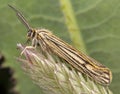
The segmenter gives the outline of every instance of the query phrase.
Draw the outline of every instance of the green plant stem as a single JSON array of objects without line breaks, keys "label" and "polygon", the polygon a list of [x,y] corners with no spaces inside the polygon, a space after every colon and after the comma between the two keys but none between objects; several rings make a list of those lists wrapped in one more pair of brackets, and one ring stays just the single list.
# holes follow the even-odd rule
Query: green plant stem
[{"label": "green plant stem", "polygon": [[70,0],[60,0],[61,6],[61,8],[65,17],[66,23],[68,29],[69,35],[70,33],[71,40],[73,44],[77,49],[83,51],[81,52],[87,53],[86,50],[84,42],[80,31],[80,27],[79,29],[77,23],[74,13],[75,14],[71,4]]}]

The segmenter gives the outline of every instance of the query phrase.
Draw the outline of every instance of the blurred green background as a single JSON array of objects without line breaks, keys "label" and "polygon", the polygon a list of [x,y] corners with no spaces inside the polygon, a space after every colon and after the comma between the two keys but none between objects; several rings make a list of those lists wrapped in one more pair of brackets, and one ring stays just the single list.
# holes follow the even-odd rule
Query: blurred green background
[{"label": "blurred green background", "polygon": [[[21,68],[21,64],[16,61],[15,57],[19,57],[20,53],[16,48],[16,44],[19,43],[25,43],[27,38],[26,36],[27,32],[25,27],[18,20],[15,14],[8,6],[8,4],[10,4],[14,6],[22,12],[32,27],[36,27],[49,29],[50,30],[57,36],[61,38],[67,42],[71,44],[71,42],[68,31],[67,26],[64,19],[63,13],[61,9],[60,2],[59,0],[0,0],[0,52],[5,56],[6,60],[6,61],[5,65],[10,67],[15,71],[14,76],[17,80],[16,90],[21,94],[43,94],[39,87],[33,84],[29,77],[25,75]],[[76,20],[83,37],[87,52],[90,56],[101,62],[112,70],[113,76],[113,80],[109,87],[113,92],[115,94],[120,94],[120,82],[119,84],[120,76],[120,0],[71,0],[70,2],[72,5],[75,14]]]}]

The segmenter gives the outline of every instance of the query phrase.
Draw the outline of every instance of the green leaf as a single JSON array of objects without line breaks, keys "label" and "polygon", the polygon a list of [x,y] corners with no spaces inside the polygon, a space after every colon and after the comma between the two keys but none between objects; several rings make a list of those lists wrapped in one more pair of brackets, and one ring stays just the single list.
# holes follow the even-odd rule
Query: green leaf
[{"label": "green leaf", "polygon": [[[69,25],[67,25],[65,21],[65,17],[63,15],[63,10],[61,6],[60,0],[13,0],[15,1],[7,0],[0,0],[0,51],[6,56],[7,60],[7,66],[12,66],[15,71],[16,75],[15,76],[18,80],[18,88],[17,86],[18,92],[19,90],[21,94],[40,94],[40,89],[35,85],[29,79],[22,71],[20,67],[20,64],[17,63],[14,57],[15,57],[19,56],[19,52],[16,48],[16,44],[20,42],[22,43],[26,42],[26,33],[27,33],[26,29],[18,20],[15,14],[8,6],[8,4],[10,4],[14,6],[21,11],[25,16],[32,27],[36,27],[45,28],[51,30],[57,36],[70,43],[71,44],[75,44],[73,38],[70,39],[71,33],[69,33]],[[73,12],[74,18],[75,21],[79,31],[80,31],[80,35],[82,40],[82,45],[84,48],[87,54],[99,61],[111,69],[113,74],[113,80],[111,84],[110,85],[111,90],[116,94],[120,94],[120,86],[119,82],[120,76],[120,63],[119,65],[120,59],[120,49],[119,51],[120,45],[120,30],[120,5],[119,7],[120,1],[118,0],[68,0],[68,1],[72,6],[71,8]],[[65,0],[61,0],[61,2],[63,1]],[[76,45],[72,45],[75,46],[76,48]],[[78,40],[77,43],[79,42]]]}]

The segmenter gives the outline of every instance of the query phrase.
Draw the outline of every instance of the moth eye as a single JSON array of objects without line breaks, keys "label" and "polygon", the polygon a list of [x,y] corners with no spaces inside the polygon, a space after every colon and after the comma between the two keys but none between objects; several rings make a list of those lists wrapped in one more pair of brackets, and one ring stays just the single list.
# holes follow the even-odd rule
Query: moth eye
[{"label": "moth eye", "polygon": [[32,37],[31,36],[32,31],[30,29],[27,34],[28,37]]}]

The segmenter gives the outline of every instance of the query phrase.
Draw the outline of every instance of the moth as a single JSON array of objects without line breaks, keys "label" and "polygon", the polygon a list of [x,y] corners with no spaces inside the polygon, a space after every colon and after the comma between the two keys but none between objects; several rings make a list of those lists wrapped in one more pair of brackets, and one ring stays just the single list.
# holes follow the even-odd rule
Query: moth
[{"label": "moth", "polygon": [[56,55],[60,58],[65,60],[67,64],[68,63],[69,64],[78,71],[86,75],[92,79],[96,82],[100,84],[105,85],[105,86],[110,84],[112,80],[112,74],[109,68],[106,67],[92,58],[82,53],[74,48],[70,45],[54,35],[48,30],[46,29],[36,29],[31,27],[28,23],[24,16],[23,16],[21,12],[20,12],[15,8],[13,6],[9,5],[9,7],[13,9],[16,13],[17,16],[21,22],[25,25],[28,30],[27,36],[29,41],[30,39],[32,42],[32,47],[37,47],[39,45],[42,49],[43,52],[49,51],[46,49],[49,49],[52,53]]}]

